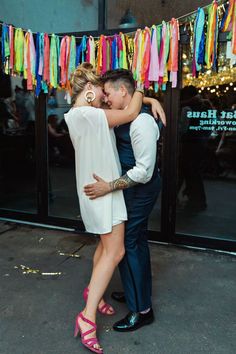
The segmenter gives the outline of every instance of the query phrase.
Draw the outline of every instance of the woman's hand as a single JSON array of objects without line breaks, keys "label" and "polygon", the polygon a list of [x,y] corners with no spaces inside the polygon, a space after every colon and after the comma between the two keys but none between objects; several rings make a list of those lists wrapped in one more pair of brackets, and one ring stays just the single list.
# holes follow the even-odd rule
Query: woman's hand
[{"label": "woman's hand", "polygon": [[147,105],[151,105],[151,107],[152,113],[155,119],[158,119],[158,117],[160,118],[164,126],[166,126],[166,116],[161,104],[160,103],[157,99],[152,98],[148,97],[144,97],[143,99],[143,103]]},{"label": "woman's hand", "polygon": [[92,200],[105,195],[111,192],[111,188],[109,183],[105,181],[97,175],[93,174],[93,178],[98,182],[84,186],[84,191],[87,196]]}]

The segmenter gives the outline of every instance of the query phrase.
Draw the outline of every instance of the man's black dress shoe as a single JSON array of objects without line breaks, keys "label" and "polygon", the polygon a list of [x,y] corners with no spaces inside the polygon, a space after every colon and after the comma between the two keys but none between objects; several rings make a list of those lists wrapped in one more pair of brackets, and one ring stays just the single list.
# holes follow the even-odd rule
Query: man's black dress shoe
[{"label": "man's black dress shoe", "polygon": [[133,331],[145,325],[151,324],[154,320],[154,316],[152,308],[148,313],[144,314],[133,312],[129,312],[127,316],[123,319],[117,322],[113,325],[113,329],[116,331],[123,332]]},{"label": "man's black dress shoe", "polygon": [[116,301],[123,303],[127,302],[126,301],[125,297],[124,292],[112,292],[111,297]]}]

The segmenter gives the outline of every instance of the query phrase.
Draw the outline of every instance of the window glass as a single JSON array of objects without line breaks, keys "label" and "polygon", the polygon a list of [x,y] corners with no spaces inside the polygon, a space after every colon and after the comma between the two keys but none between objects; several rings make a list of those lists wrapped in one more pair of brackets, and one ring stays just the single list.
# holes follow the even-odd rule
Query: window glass
[{"label": "window glass", "polygon": [[19,77],[11,77],[1,73],[0,81],[1,85],[0,92],[0,208],[15,210],[26,212],[35,213],[37,209],[36,169],[35,142],[35,103],[34,92],[26,90],[26,80]]},{"label": "window glass", "polygon": [[196,78],[191,77],[191,54],[188,45],[183,47],[183,86],[180,96],[180,110],[178,120],[178,135],[179,145],[177,211],[176,232],[201,236],[226,239],[236,239],[236,128],[236,69],[233,65],[233,59],[228,50],[229,43],[220,43],[219,49],[218,72],[207,70]]}]

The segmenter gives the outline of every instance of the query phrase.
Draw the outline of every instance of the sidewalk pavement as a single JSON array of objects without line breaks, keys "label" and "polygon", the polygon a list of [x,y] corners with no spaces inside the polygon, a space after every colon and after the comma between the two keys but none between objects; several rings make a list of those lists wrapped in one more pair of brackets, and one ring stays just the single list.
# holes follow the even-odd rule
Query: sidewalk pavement
[{"label": "sidewalk pavement", "polygon": [[[82,292],[90,276],[92,256],[96,245],[95,236],[0,222],[0,307],[1,311],[0,328],[0,354],[65,354],[90,353],[83,348],[79,340],[73,339],[73,327],[76,313],[83,308]],[[112,330],[113,322],[122,318],[127,312],[126,304],[117,304],[109,298],[111,291],[122,289],[117,270],[106,293],[106,297],[117,310],[117,315],[108,317],[98,314],[98,330],[99,338],[106,354],[236,354],[236,257],[224,254],[191,250],[170,246],[151,244],[151,250],[153,273],[153,306],[155,313],[155,322],[134,332],[128,333],[119,333]],[[23,273],[21,265],[30,268]],[[56,273],[61,271],[61,275],[45,274],[40,273]],[[81,258],[66,256],[73,253]]]}]

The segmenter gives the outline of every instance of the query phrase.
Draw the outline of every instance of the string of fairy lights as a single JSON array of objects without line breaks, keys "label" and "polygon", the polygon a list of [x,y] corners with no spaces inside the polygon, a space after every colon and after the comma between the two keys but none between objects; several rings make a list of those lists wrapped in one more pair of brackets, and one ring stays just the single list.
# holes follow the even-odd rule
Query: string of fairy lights
[{"label": "string of fairy lights", "polygon": [[183,53],[182,57],[183,65],[182,69],[183,79],[182,86],[187,86],[192,85],[198,88],[199,93],[203,93],[208,92],[215,94],[219,97],[225,94],[230,93],[236,91],[236,57],[234,60],[230,60],[227,56],[227,52],[224,44],[222,43],[219,49],[218,64],[218,68],[217,72],[210,69],[199,73],[198,77],[193,77],[191,71],[192,60],[190,51],[190,47],[186,47]]},{"label": "string of fairy lights", "polygon": [[210,93],[215,93],[219,98],[223,94],[232,91],[236,91],[236,67],[230,67],[224,66],[217,72],[213,72],[212,70],[208,70],[204,73],[199,74],[198,78],[194,78],[190,73],[183,75],[183,86],[187,86],[192,85],[198,88],[199,93],[210,91]]}]

